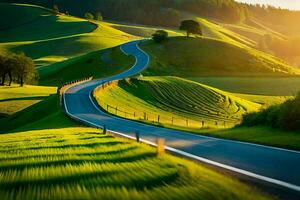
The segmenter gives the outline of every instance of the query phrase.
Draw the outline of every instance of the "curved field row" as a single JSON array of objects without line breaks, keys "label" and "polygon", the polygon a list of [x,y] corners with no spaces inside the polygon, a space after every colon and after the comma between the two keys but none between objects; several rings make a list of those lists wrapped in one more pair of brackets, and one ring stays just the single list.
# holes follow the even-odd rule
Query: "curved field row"
[{"label": "curved field row", "polygon": [[171,124],[175,126],[187,126],[192,128],[209,127],[217,128],[233,126],[238,123],[244,113],[254,111],[260,108],[258,104],[236,97],[230,94],[214,88],[183,79],[174,77],[146,77],[138,79],[128,79],[119,81],[118,85],[108,87],[96,93],[96,98],[98,102],[103,108],[111,113],[124,117],[137,120],[142,120],[160,123],[161,124]]}]

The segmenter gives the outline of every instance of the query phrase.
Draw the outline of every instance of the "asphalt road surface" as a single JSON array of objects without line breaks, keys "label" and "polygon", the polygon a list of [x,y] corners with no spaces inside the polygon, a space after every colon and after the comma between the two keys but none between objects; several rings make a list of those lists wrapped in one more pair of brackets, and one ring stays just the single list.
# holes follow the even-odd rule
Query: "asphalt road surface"
[{"label": "asphalt road surface", "polygon": [[134,41],[122,45],[121,50],[126,54],[135,56],[136,62],[132,68],[120,74],[107,78],[99,80],[95,80],[72,87],[67,90],[64,95],[64,102],[66,113],[73,118],[90,125],[100,127],[106,125],[108,130],[124,134],[129,137],[134,137],[136,130],[140,132],[141,139],[146,142],[151,143],[156,142],[157,138],[164,138],[166,141],[167,149],[174,152],[214,165],[264,181],[287,188],[300,193],[300,152],[252,144],[191,134],[186,132],[173,130],[149,125],[120,118],[111,115],[100,110],[91,99],[90,95],[94,88],[104,82],[128,77],[137,74],[146,68],[149,62],[149,56],[143,51],[138,46],[139,41]]}]

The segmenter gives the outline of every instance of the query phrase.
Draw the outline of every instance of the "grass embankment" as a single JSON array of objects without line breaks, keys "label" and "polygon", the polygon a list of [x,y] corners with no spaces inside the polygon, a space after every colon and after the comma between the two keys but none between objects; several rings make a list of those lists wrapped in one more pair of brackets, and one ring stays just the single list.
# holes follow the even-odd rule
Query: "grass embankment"
[{"label": "grass embankment", "polygon": [[121,52],[120,47],[113,48],[97,51],[73,58],[66,61],[56,63],[47,67],[45,67],[39,70],[40,78],[40,84],[45,85],[59,85],[62,83],[86,77],[94,76],[92,77],[96,78],[106,77],[108,76],[120,73],[131,67],[134,63],[135,60],[133,56],[128,56]]},{"label": "grass embankment", "polygon": [[[50,11],[40,7],[30,5],[10,4],[0,3],[0,10],[4,19],[8,19],[0,21],[0,38],[1,42],[0,47],[2,51],[6,50],[15,51],[24,51],[28,56],[32,57],[39,66],[43,66],[47,65],[90,52],[102,49],[113,47],[121,44],[134,38],[133,36],[113,28],[101,22],[94,22],[92,23],[86,20],[70,16],[62,15],[62,14],[55,16]],[[13,15],[10,13],[18,13]]]},{"label": "grass embankment", "polygon": [[[118,86],[111,86],[99,91],[97,96],[98,102],[106,111],[106,102],[110,103],[109,112],[116,115],[115,107],[118,108],[117,116],[141,121],[171,128],[217,137],[281,147],[300,150],[300,138],[298,133],[273,129],[269,127],[257,126],[259,127],[238,127],[231,129],[200,129],[203,124],[192,120],[202,120],[209,121],[212,128],[224,128],[223,123],[229,124],[230,116],[240,116],[236,123],[241,121],[241,114],[244,114],[246,109],[249,111],[259,109],[259,105],[251,102],[252,101],[264,104],[271,105],[285,101],[288,97],[277,97],[256,95],[234,94],[222,91],[211,87],[177,78],[167,77],[145,77],[140,80],[123,81],[119,82]],[[147,114],[148,120],[144,120],[144,112],[151,114]],[[185,117],[190,119],[188,126],[186,124]],[[240,99],[239,96],[246,97],[249,101]],[[160,115],[160,123],[157,123],[158,115]],[[172,115],[174,118],[174,125],[172,125]],[[219,126],[214,126],[217,120]],[[233,112],[238,110],[238,114]],[[135,112],[135,117],[131,114]]]},{"label": "grass embankment", "polygon": [[[15,199],[21,196],[24,199],[91,199],[95,198],[112,199],[122,198],[127,199],[175,199],[179,197],[185,199],[195,198],[200,199],[224,199],[228,198],[241,199],[266,199],[266,196],[235,180],[198,164],[168,155],[157,156],[154,148],[127,140],[115,138],[109,135],[104,135],[97,129],[83,127],[68,119],[61,110],[58,104],[56,94],[44,99],[44,100],[5,119],[0,119],[1,130],[0,141],[0,195],[2,200]],[[3,133],[5,129],[11,133]]]},{"label": "grass embankment", "polygon": [[49,87],[31,86],[27,85],[23,87],[20,87],[16,85],[11,87],[7,86],[1,86],[0,89],[0,115],[11,115],[28,107],[34,104],[39,102],[49,95],[56,93],[56,88],[54,87]]},{"label": "grass embankment", "polygon": [[[231,127],[240,122],[241,118],[244,113],[254,111],[259,109],[260,105],[241,99],[230,94],[214,88],[194,82],[174,77],[143,77],[145,78],[122,80],[116,85],[110,86],[96,93],[96,98],[99,104],[106,110],[109,103],[109,112],[126,118],[143,121],[157,123],[164,126],[171,127],[185,127],[188,129],[196,131],[202,128],[218,128]],[[116,106],[118,110],[116,113]]]},{"label": "grass embankment", "polygon": [[278,59],[269,55],[245,48],[230,44],[230,43],[212,39],[204,38],[173,37],[159,45],[152,41],[144,42],[141,46],[151,57],[150,67],[143,73],[149,75],[171,75],[185,77],[222,76],[234,77],[239,76],[279,76],[292,75],[300,71],[284,63]]}]

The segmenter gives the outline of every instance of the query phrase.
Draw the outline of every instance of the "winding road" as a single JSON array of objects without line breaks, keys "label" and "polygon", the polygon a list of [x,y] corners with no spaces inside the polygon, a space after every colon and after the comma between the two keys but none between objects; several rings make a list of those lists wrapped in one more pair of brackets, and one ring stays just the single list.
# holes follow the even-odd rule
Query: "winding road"
[{"label": "winding road", "polygon": [[63,97],[65,110],[70,117],[76,120],[95,127],[102,127],[106,125],[107,129],[115,134],[134,139],[135,131],[140,131],[142,142],[154,145],[157,138],[164,138],[166,141],[166,149],[177,154],[184,156],[240,174],[265,182],[270,183],[285,189],[290,190],[300,195],[300,152],[265,146],[241,142],[196,135],[181,131],[172,130],[164,128],[149,125],[120,118],[111,115],[100,110],[93,101],[90,95],[94,88],[105,82],[128,77],[139,73],[147,67],[149,62],[149,56],[137,46],[140,41],[134,41],[122,45],[121,50],[128,55],[133,55],[136,59],[134,66],[128,70],[120,74],[100,80],[95,80],[71,87],[66,90]]}]

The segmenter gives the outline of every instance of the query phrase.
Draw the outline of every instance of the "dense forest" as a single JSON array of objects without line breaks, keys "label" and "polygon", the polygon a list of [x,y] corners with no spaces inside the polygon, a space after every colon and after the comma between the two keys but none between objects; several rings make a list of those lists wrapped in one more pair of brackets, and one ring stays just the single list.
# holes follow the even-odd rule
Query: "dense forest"
[{"label": "dense forest", "polygon": [[127,21],[127,22],[153,25],[168,26],[178,26],[180,21],[182,12],[186,12],[196,14],[202,16],[218,18],[228,22],[237,22],[243,20],[247,17],[247,10],[245,5],[239,4],[232,0],[129,0],[118,0],[114,1],[110,0],[84,0],[80,1],[68,0],[0,0],[3,2],[11,2],[28,3],[40,5],[52,8],[54,4],[58,5],[61,12],[65,12],[82,17],[87,12],[96,13],[101,12],[105,19],[112,20]]},{"label": "dense forest", "polygon": [[6,2],[27,3],[45,6],[51,8],[57,4],[61,12],[67,12],[73,15],[83,17],[86,12],[96,13],[101,12],[105,20],[113,20],[124,21],[134,23],[163,26],[178,26],[183,13],[190,13],[205,17],[209,17],[232,23],[244,21],[251,16],[258,18],[271,23],[284,25],[285,24],[289,27],[293,27],[297,29],[300,16],[300,12],[296,11],[291,11],[284,9],[279,9],[269,6],[250,5],[246,4],[238,3],[233,0],[129,0],[76,0],[0,0],[0,2]]}]

